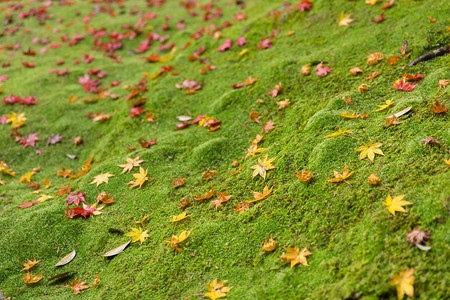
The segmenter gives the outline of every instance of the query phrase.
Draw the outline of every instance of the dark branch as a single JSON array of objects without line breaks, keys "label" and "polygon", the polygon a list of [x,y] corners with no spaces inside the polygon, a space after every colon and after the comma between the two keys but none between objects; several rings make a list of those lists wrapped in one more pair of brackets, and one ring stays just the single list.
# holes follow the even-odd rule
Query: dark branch
[{"label": "dark branch", "polygon": [[448,53],[450,53],[450,45],[448,45],[443,47],[442,47],[428,53],[422,55],[407,65],[410,66],[414,66],[418,64],[420,62],[433,59],[433,58],[444,55]]}]

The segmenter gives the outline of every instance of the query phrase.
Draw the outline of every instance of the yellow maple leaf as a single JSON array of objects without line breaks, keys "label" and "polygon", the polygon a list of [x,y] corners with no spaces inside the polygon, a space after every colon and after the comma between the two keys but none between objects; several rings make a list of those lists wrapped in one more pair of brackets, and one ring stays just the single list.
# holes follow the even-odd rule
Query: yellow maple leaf
[{"label": "yellow maple leaf", "polygon": [[225,297],[226,295],[233,287],[226,287],[225,284],[229,281],[225,280],[222,281],[218,282],[217,283],[217,278],[212,281],[213,282],[207,283],[207,286],[208,292],[204,294],[205,297],[209,297],[212,300],[214,300]]},{"label": "yellow maple leaf", "polygon": [[7,123],[11,123],[11,124],[14,129],[19,128],[24,125],[26,120],[27,120],[24,113],[22,113],[18,114],[14,112],[5,116],[9,119],[7,119]]},{"label": "yellow maple leaf", "polygon": [[395,274],[394,273],[393,278],[390,282],[391,285],[396,285],[397,291],[397,296],[399,300],[403,299],[403,297],[406,293],[409,297],[414,297],[414,288],[413,286],[415,278],[413,275],[414,271],[414,267],[408,270],[404,268],[399,275]]},{"label": "yellow maple leaf", "polygon": [[27,183],[31,182],[31,176],[32,176],[36,173],[32,171],[30,172],[28,172],[19,179],[19,183]]},{"label": "yellow maple leaf", "polygon": [[94,180],[89,184],[96,184],[97,188],[100,184],[104,183],[108,183],[109,182],[109,178],[114,176],[114,175],[108,172],[107,173],[103,173],[96,176],[94,176]]},{"label": "yellow maple leaf", "polygon": [[41,280],[43,276],[43,273],[35,276],[30,273],[27,273],[23,275],[23,279],[24,283],[28,284],[35,283]]},{"label": "yellow maple leaf", "polygon": [[253,156],[257,154],[262,152],[263,151],[267,149],[265,148],[258,148],[257,144],[252,144],[249,148],[247,154],[246,153],[245,158],[250,157],[248,156]]},{"label": "yellow maple leaf", "polygon": [[148,230],[144,231],[143,231],[141,227],[137,228],[135,228],[131,227],[132,232],[130,232],[123,235],[127,236],[132,237],[132,243],[133,243],[139,240],[141,243],[141,244],[150,236],[147,234]]},{"label": "yellow maple leaf", "polygon": [[40,203],[44,202],[49,199],[53,198],[52,196],[46,195],[44,194],[42,195],[38,198],[35,200],[40,202],[42,202]]},{"label": "yellow maple leaf", "polygon": [[280,258],[284,261],[291,264],[291,268],[297,264],[299,263],[303,265],[308,266],[306,257],[312,254],[307,248],[303,248],[300,252],[298,247],[296,246],[293,248],[286,248],[287,253],[282,255]]},{"label": "yellow maple leaf", "polygon": [[374,111],[378,111],[376,112],[381,111],[388,108],[389,107],[395,103],[391,100],[386,100],[385,104],[386,103],[387,104],[381,105],[376,105],[380,108]]},{"label": "yellow maple leaf", "polygon": [[140,167],[140,164],[146,160],[141,160],[139,156],[137,156],[137,157],[133,159],[127,157],[127,161],[125,164],[117,165],[123,169],[121,173],[122,174],[126,172],[130,172],[134,167]]},{"label": "yellow maple leaf", "polygon": [[351,14],[344,14],[344,12],[341,12],[341,13],[338,20],[338,25],[341,26],[348,26],[352,21],[353,23],[353,19],[350,18]]},{"label": "yellow maple leaf", "polygon": [[345,134],[346,133],[352,133],[352,129],[344,130],[343,131],[340,127],[339,130],[336,132],[326,135],[325,138],[329,138]]},{"label": "yellow maple leaf", "polygon": [[354,173],[356,171],[353,171],[349,173],[346,164],[344,164],[344,169],[342,174],[341,174],[336,171],[334,171],[334,174],[335,178],[327,179],[328,182],[337,183],[344,181]]},{"label": "yellow maple leaf", "polygon": [[378,1],[379,0],[366,0],[365,3],[371,6],[375,5]]},{"label": "yellow maple leaf", "polygon": [[175,251],[181,252],[182,250],[182,248],[177,244],[179,244],[185,240],[187,239],[191,232],[192,231],[185,231],[185,230],[181,232],[179,236],[173,235],[170,241],[165,241],[168,242],[170,244],[171,248],[177,250]]},{"label": "yellow maple leaf", "polygon": [[258,164],[255,165],[250,168],[254,169],[252,176],[252,178],[253,178],[258,175],[259,175],[265,179],[267,171],[276,168],[271,163],[275,158],[268,159],[268,155],[267,155],[261,160],[262,159],[258,158]]},{"label": "yellow maple leaf", "polygon": [[376,185],[380,182],[380,178],[378,177],[373,173],[368,177],[368,183],[372,185]]},{"label": "yellow maple leaf", "polygon": [[16,176],[17,175],[12,169],[8,167],[7,163],[3,161],[0,161],[0,172],[2,172],[12,176]]},{"label": "yellow maple leaf", "polygon": [[131,181],[127,184],[131,185],[130,189],[138,186],[141,187],[144,182],[148,180],[147,174],[148,170],[144,170],[141,166],[140,169],[139,173],[132,174],[135,179],[134,181]]},{"label": "yellow maple leaf", "polygon": [[340,114],[340,115],[346,118],[354,119],[359,118],[359,114],[358,116],[355,112],[353,112],[350,114],[346,111]]},{"label": "yellow maple leaf", "polygon": [[256,191],[251,191],[254,197],[254,200],[245,201],[248,203],[251,203],[263,200],[265,199],[272,194],[272,191],[273,187],[269,189],[268,189],[267,185],[266,185],[263,190],[263,193],[255,192]]},{"label": "yellow maple leaf", "polygon": [[276,246],[276,242],[277,241],[273,240],[272,235],[267,242],[267,240],[265,240],[263,245],[261,246],[262,250],[266,252],[270,252],[274,250]]},{"label": "yellow maple leaf", "polygon": [[144,222],[149,216],[150,215],[145,215],[141,220],[137,221],[134,222],[137,224],[139,224]]},{"label": "yellow maple leaf", "polygon": [[401,200],[407,195],[401,195],[397,196],[392,199],[390,195],[389,194],[386,198],[385,202],[383,202],[389,212],[395,216],[395,212],[397,211],[402,212],[406,212],[406,210],[402,207],[405,205],[411,205],[412,203],[407,201]]},{"label": "yellow maple leaf", "polygon": [[21,270],[23,271],[24,270],[28,270],[32,268],[34,266],[39,262],[41,261],[36,261],[35,257],[32,261],[28,259],[27,258],[27,262],[25,263],[19,262],[25,267]]},{"label": "yellow maple leaf", "polygon": [[285,108],[291,105],[291,103],[289,99],[286,99],[278,102],[276,102],[279,107],[278,106],[278,110],[284,109]]},{"label": "yellow maple leaf", "polygon": [[312,173],[310,171],[306,170],[299,172],[297,171],[295,175],[296,175],[299,181],[304,182],[308,182],[312,177]]},{"label": "yellow maple leaf", "polygon": [[368,144],[364,143],[363,142],[364,145],[357,148],[355,151],[360,151],[359,160],[363,159],[366,157],[368,157],[370,161],[374,162],[373,161],[375,156],[375,154],[384,155],[384,153],[379,149],[377,148],[379,147],[383,144],[381,143],[375,143],[372,141],[371,140]]},{"label": "yellow maple leaf", "polygon": [[171,222],[177,222],[182,220],[190,216],[189,214],[188,216],[186,212],[184,212],[176,216],[173,216],[172,220],[168,221]]}]

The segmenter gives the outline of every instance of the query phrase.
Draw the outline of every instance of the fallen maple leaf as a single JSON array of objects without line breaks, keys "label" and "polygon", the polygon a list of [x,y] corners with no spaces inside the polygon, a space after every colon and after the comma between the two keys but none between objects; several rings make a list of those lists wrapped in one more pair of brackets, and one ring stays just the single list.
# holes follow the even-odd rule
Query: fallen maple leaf
[{"label": "fallen maple leaf", "polygon": [[149,179],[147,176],[147,174],[148,170],[145,170],[141,167],[139,167],[139,173],[132,174],[135,179],[134,181],[131,181],[127,184],[131,185],[130,188],[130,189],[138,186],[140,187]]},{"label": "fallen maple leaf", "polygon": [[344,169],[342,174],[341,174],[336,171],[334,171],[334,174],[335,178],[327,179],[328,182],[337,183],[344,181],[354,173],[356,171],[353,171],[349,173],[346,164],[344,164]]},{"label": "fallen maple leaf", "polygon": [[212,187],[206,194],[202,195],[198,194],[197,198],[193,198],[199,202],[203,201],[204,200],[208,199],[212,197],[214,192],[214,187]]},{"label": "fallen maple leaf", "polygon": [[249,117],[253,122],[258,123],[259,123],[259,122],[262,117],[260,112],[252,111],[249,113]]},{"label": "fallen maple leaf", "polygon": [[394,87],[396,90],[409,92],[413,90],[416,86],[418,84],[412,84],[408,82],[403,78],[400,80],[398,80],[394,82]]},{"label": "fallen maple leaf", "polygon": [[137,242],[135,241],[140,241],[141,244],[150,236],[147,234],[148,230],[144,231],[143,231],[141,227],[137,228],[135,228],[131,227],[132,232],[130,232],[123,235],[127,236],[132,237],[132,243]]},{"label": "fallen maple leaf", "polygon": [[354,20],[350,18],[351,14],[344,14],[344,12],[341,12],[341,13],[338,20],[338,25],[341,26],[348,26],[351,22],[355,21]]},{"label": "fallen maple leaf", "polygon": [[171,248],[177,250],[175,251],[181,252],[182,250],[182,248],[178,245],[181,243],[185,240],[187,239],[191,232],[192,231],[182,231],[179,236],[173,235],[170,241],[165,241],[168,242],[170,244]]},{"label": "fallen maple leaf", "polygon": [[380,182],[380,178],[375,175],[374,173],[373,173],[369,175],[368,179],[368,183],[372,185],[376,185]]},{"label": "fallen maple leaf", "polygon": [[22,113],[18,114],[14,112],[6,116],[7,118],[7,123],[11,123],[12,127],[12,128],[16,129],[22,127],[27,119],[25,116],[25,113]]},{"label": "fallen maple leaf", "polygon": [[253,156],[257,154],[262,152],[263,151],[267,149],[265,148],[258,148],[257,144],[252,144],[247,151],[247,153],[244,158],[246,158],[250,156]]},{"label": "fallen maple leaf", "polygon": [[296,175],[299,181],[304,182],[308,182],[312,177],[312,173],[310,171],[306,170],[305,170],[301,172],[301,173],[297,171]]},{"label": "fallen maple leaf", "polygon": [[184,212],[176,216],[173,216],[172,220],[168,221],[171,222],[173,222],[174,223],[182,220],[190,216],[189,214],[188,216],[186,212]]},{"label": "fallen maple leaf", "polygon": [[309,75],[310,75],[311,70],[310,65],[311,64],[307,64],[303,66],[302,65],[301,72],[302,74],[306,76]]},{"label": "fallen maple leaf", "polygon": [[371,18],[371,21],[375,23],[380,23],[384,21],[385,17],[385,13],[383,12],[377,19]]},{"label": "fallen maple leaf", "polygon": [[284,109],[285,108],[291,105],[291,103],[289,99],[286,99],[278,102],[276,102],[279,107],[278,106],[278,110]]},{"label": "fallen maple leaf", "polygon": [[431,144],[435,144],[439,145],[440,143],[439,141],[432,137],[428,137],[430,138],[426,138],[422,140],[423,144],[426,145]]},{"label": "fallen maple leaf", "polygon": [[251,203],[263,200],[270,196],[272,193],[272,191],[273,187],[269,189],[268,189],[267,185],[266,185],[263,190],[263,193],[255,192],[256,191],[251,191],[254,197],[254,200],[245,201],[248,203]]},{"label": "fallen maple leaf", "polygon": [[103,173],[98,175],[94,177],[94,180],[89,184],[96,184],[97,188],[100,184],[105,183],[109,183],[109,178],[114,176],[114,175],[108,172],[107,173]]},{"label": "fallen maple leaf", "polygon": [[7,163],[3,161],[0,161],[0,172],[2,172],[9,175],[14,176],[18,175],[12,170],[12,169],[8,167]]},{"label": "fallen maple leaf", "polygon": [[402,206],[406,205],[410,205],[413,203],[406,201],[401,200],[407,195],[401,195],[397,196],[392,199],[390,195],[389,194],[386,198],[385,202],[383,202],[389,212],[395,216],[395,212],[397,211],[402,212],[406,212],[406,211]]},{"label": "fallen maple leaf", "polygon": [[186,178],[179,177],[178,179],[172,180],[173,185],[174,189],[175,189],[184,185],[186,180]]},{"label": "fallen maple leaf", "polygon": [[367,65],[375,65],[379,63],[384,57],[384,55],[382,53],[378,52],[370,54],[367,58]]},{"label": "fallen maple leaf", "polygon": [[115,203],[114,202],[114,196],[112,196],[104,191],[100,193],[99,193],[96,199],[97,204],[98,203],[101,202],[107,204]]},{"label": "fallen maple leaf", "polygon": [[36,261],[35,257],[32,261],[28,259],[27,258],[27,262],[25,263],[19,262],[25,267],[21,270],[23,271],[24,270],[28,270],[32,268],[34,266],[39,262],[41,261]]},{"label": "fallen maple leaf", "polygon": [[367,84],[364,83],[360,85],[357,90],[358,90],[358,92],[362,93],[368,91],[370,86]]},{"label": "fallen maple leaf", "polygon": [[399,300],[403,299],[403,297],[406,293],[409,297],[414,297],[414,288],[413,286],[415,278],[413,275],[414,271],[414,267],[408,270],[404,268],[399,275],[395,274],[394,273],[393,278],[390,282],[391,285],[396,285],[397,291],[397,296]]},{"label": "fallen maple leaf", "polygon": [[430,231],[429,230],[425,231],[423,231],[419,229],[415,229],[407,233],[407,237],[406,238],[409,243],[410,246],[416,244],[421,244],[430,239],[432,238],[429,235]]},{"label": "fallen maple leaf", "polygon": [[381,111],[388,108],[395,103],[391,100],[386,100],[385,103],[387,104],[381,105],[376,105],[380,108],[374,111],[378,111],[376,112]]},{"label": "fallen maple leaf", "polygon": [[317,72],[313,73],[316,75],[320,77],[321,76],[327,76],[333,69],[332,67],[330,70],[330,68],[322,63],[320,63],[315,67],[317,71]]},{"label": "fallen maple leaf", "polygon": [[130,172],[134,167],[140,167],[140,164],[146,160],[141,160],[139,156],[137,156],[137,157],[133,159],[127,157],[127,161],[125,164],[117,165],[123,169],[121,173],[122,174],[126,172]]},{"label": "fallen maple leaf", "polygon": [[298,247],[296,246],[293,248],[286,248],[287,253],[282,255],[280,258],[284,261],[291,264],[291,268],[297,264],[299,263],[303,265],[308,266],[306,257],[312,254],[307,248],[303,248],[300,252]]},{"label": "fallen maple leaf", "polygon": [[432,112],[439,114],[444,113],[448,111],[448,107],[445,107],[443,103],[442,105],[436,98],[434,106],[433,103],[430,107]]},{"label": "fallen maple leaf", "polygon": [[208,181],[218,174],[217,172],[213,170],[209,170],[209,167],[207,170],[202,173],[203,179],[204,177],[206,181]]},{"label": "fallen maple leaf", "polygon": [[39,282],[42,278],[43,277],[43,273],[35,276],[30,273],[27,273],[23,275],[23,279],[24,283],[28,284],[35,283]]},{"label": "fallen maple leaf", "polygon": [[379,149],[378,148],[383,144],[381,143],[375,143],[372,141],[371,140],[368,144],[364,143],[363,142],[364,146],[361,146],[354,150],[356,151],[360,151],[359,160],[363,159],[367,156],[372,163],[374,160],[375,154],[384,155],[384,153]]},{"label": "fallen maple leaf", "polygon": [[266,121],[262,126],[262,130],[266,133],[267,133],[275,128],[276,123],[275,123],[270,120]]},{"label": "fallen maple leaf", "polygon": [[181,200],[181,202],[176,205],[176,206],[180,208],[184,208],[188,206],[190,203],[189,198],[185,198]]},{"label": "fallen maple leaf", "polygon": [[360,73],[362,74],[363,72],[362,67],[355,67],[351,69],[350,68],[349,73],[354,76],[360,74]]},{"label": "fallen maple leaf", "polygon": [[267,242],[267,240],[265,240],[263,245],[261,247],[262,250],[266,252],[270,252],[274,250],[276,246],[276,243],[274,239],[273,241],[272,235]]},{"label": "fallen maple leaf", "polygon": [[387,118],[386,121],[386,125],[397,125],[401,123],[398,120],[397,122],[397,118],[394,114],[391,118]]},{"label": "fallen maple leaf", "polygon": [[218,198],[218,199],[211,201],[209,206],[215,206],[217,210],[220,205],[226,202],[232,197],[234,196],[230,195],[227,195],[227,191],[225,189],[225,191],[220,193],[218,192],[216,193]]},{"label": "fallen maple leaf", "polygon": [[438,85],[439,90],[440,89],[444,88],[450,85],[450,80],[444,79],[440,80],[438,82],[439,87]]},{"label": "fallen maple leaf", "polygon": [[235,211],[239,213],[241,213],[249,209],[250,207],[250,203],[247,203],[242,201],[242,202],[239,203],[235,205],[235,207],[234,211]]},{"label": "fallen maple leaf", "polygon": [[394,1],[396,0],[390,0],[390,1],[384,4],[379,8],[384,9],[386,9],[390,8],[394,5]]},{"label": "fallen maple leaf", "polygon": [[87,289],[90,287],[86,285],[86,282],[82,282],[82,281],[83,280],[74,278],[71,285],[64,286],[70,288],[75,295],[80,294],[82,290]]},{"label": "fallen maple leaf", "polygon": [[268,94],[272,96],[272,98],[276,97],[281,89],[282,85],[281,82],[277,84],[274,89],[267,92],[266,94]]},{"label": "fallen maple leaf", "polygon": [[225,280],[218,282],[217,283],[217,278],[211,282],[207,284],[207,288],[208,292],[204,294],[205,297],[209,297],[212,300],[214,300],[225,297],[226,295],[233,287],[226,287],[225,285],[228,281],[229,280]]},{"label": "fallen maple leaf", "polygon": [[65,198],[64,201],[67,201],[67,206],[74,204],[77,206],[79,206],[80,202],[86,203],[85,194],[80,191],[76,192],[78,193],[70,192],[70,195]]},{"label": "fallen maple leaf", "polygon": [[352,131],[352,129],[346,130],[343,131],[340,127],[339,130],[336,132],[326,135],[325,138],[329,138],[341,135],[345,135],[347,133],[351,133]]},{"label": "fallen maple leaf", "polygon": [[259,175],[265,179],[267,171],[275,168],[276,167],[271,164],[275,158],[268,159],[268,155],[267,155],[261,160],[262,159],[258,158],[258,164],[255,165],[250,168],[254,169],[252,176],[252,178],[253,178],[258,175]]}]

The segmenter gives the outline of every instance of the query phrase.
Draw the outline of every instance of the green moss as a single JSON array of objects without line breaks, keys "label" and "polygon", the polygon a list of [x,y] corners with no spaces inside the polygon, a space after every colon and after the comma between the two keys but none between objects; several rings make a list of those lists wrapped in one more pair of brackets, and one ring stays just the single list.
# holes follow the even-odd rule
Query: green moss
[{"label": "green moss", "polygon": [[[124,41],[124,49],[117,52],[123,59],[120,65],[92,49],[93,37],[88,35],[78,46],[52,49],[47,54],[34,57],[35,69],[22,69],[22,55],[11,59],[11,67],[1,71],[10,78],[3,85],[5,95],[35,95],[40,101],[35,107],[0,105],[0,115],[24,111],[28,120],[20,132],[24,135],[36,132],[41,140],[35,149],[14,143],[6,124],[0,127],[0,157],[21,176],[36,166],[42,167],[32,180],[52,179],[52,187],[43,193],[50,194],[66,184],[85,193],[89,203],[94,203],[99,192],[105,191],[115,196],[115,203],[103,209],[103,214],[87,219],[66,219],[64,195],[23,210],[16,206],[37,196],[16,178],[0,174],[6,185],[0,187],[0,289],[5,295],[22,299],[50,298],[55,299],[183,299],[206,291],[206,284],[215,278],[229,281],[228,299],[396,299],[396,292],[388,282],[405,267],[415,269],[415,294],[418,299],[443,299],[447,295],[450,278],[448,220],[450,171],[443,162],[449,155],[450,134],[448,114],[434,115],[429,108],[436,98],[448,106],[448,89],[437,89],[438,80],[449,78],[449,57],[439,57],[411,68],[405,67],[412,59],[445,41],[444,27],[448,13],[444,1],[396,1],[395,6],[386,11],[386,20],[378,25],[368,19],[381,13],[377,6],[371,7],[360,1],[315,1],[311,12],[286,14],[277,19],[267,16],[269,11],[280,8],[280,1],[250,1],[243,11],[249,18],[221,31],[225,39],[246,35],[248,53],[239,59],[242,48],[236,46],[223,53],[215,51],[222,42],[207,35],[184,50],[179,50],[168,63],[147,64],[140,59],[158,50],[155,44],[145,55],[132,55],[127,51],[137,48],[144,36]],[[119,86],[110,90],[120,96],[118,100],[103,99],[91,104],[68,102],[70,94],[82,98],[87,95],[76,81],[90,67],[108,71],[102,87],[115,80],[132,85],[137,83],[145,72],[152,74],[167,65],[173,65],[179,76],[167,74],[149,82],[144,109],[155,114],[155,122],[149,124],[141,117],[129,118],[129,104],[122,97],[128,93]],[[170,30],[171,40],[180,49],[200,27],[230,20],[239,9],[220,2],[225,17],[206,22],[190,17],[176,2],[157,8],[140,8],[158,13],[159,17],[148,22],[162,35],[163,16],[168,14],[187,23],[186,31]],[[85,30],[81,22],[69,27],[64,24],[92,12],[92,5],[82,2],[71,8],[54,5],[47,10],[66,21],[61,24],[49,20],[51,26],[70,36]],[[113,259],[102,258],[103,253],[126,242],[128,238],[108,231],[111,227],[127,232],[145,215],[150,215],[143,226],[151,236],[144,244],[135,243]],[[91,285],[95,276],[101,274],[101,284],[76,296],[63,286],[68,282],[46,283],[48,277],[71,270]],[[49,32],[32,17],[22,21],[32,34],[22,32],[1,37],[2,45],[22,43],[22,49],[34,48],[30,38],[49,36]],[[147,161],[142,165],[151,178],[139,189],[129,189],[130,173],[121,174],[117,165],[136,155]],[[174,131],[178,115],[196,116],[204,113],[221,121],[221,129],[213,133],[197,125]],[[124,24],[134,24],[140,17],[127,14],[135,3],[125,3],[126,13],[113,18],[102,13],[92,18],[91,24],[114,31]],[[390,57],[399,53],[403,40],[408,41],[411,54],[392,67],[383,62],[375,66],[366,66],[367,55],[379,51]],[[20,262],[33,257],[41,261],[33,273],[44,273],[44,280],[19,292],[23,284]],[[278,258],[291,246],[310,249],[309,266],[290,267]],[[408,246],[405,233],[416,228],[432,231],[431,250],[427,252]],[[267,149],[256,157],[243,158],[252,140],[267,119],[276,122],[276,128],[265,135],[259,146]],[[253,198],[251,191],[262,191],[265,185],[273,188],[273,195],[241,214],[234,212],[234,204]],[[206,200],[199,204],[191,198],[207,192],[213,186],[217,192],[227,191],[232,198],[216,210]],[[382,203],[387,195],[401,195],[414,204],[407,206],[407,213],[389,215]],[[406,73],[427,75],[411,93],[392,89],[392,83]],[[77,170],[92,154],[94,158],[92,171],[73,181],[55,176],[62,166]],[[383,156],[376,156],[374,163],[358,159],[357,147],[372,140],[382,143]],[[198,73],[203,64],[188,61],[186,57],[205,43],[207,50],[205,54],[217,68],[204,75]],[[303,76],[299,71],[304,64],[321,61],[334,69],[327,77]],[[267,154],[277,168],[269,171],[266,180],[251,175],[258,158]],[[193,231],[177,256],[165,241],[184,230]],[[196,94],[187,95],[174,86],[186,78],[202,81],[203,87]],[[191,217],[176,225],[167,222],[182,211],[176,206],[186,196],[193,202],[186,210]],[[326,181],[335,171],[342,172],[345,163],[354,174],[345,183],[333,184]],[[386,117],[411,105],[412,112],[399,118],[401,124],[395,127],[384,127]],[[275,28],[280,30],[271,49],[261,51],[256,47],[260,40],[270,35]],[[64,59],[70,73],[62,78],[48,73],[59,59]],[[69,265],[53,270],[54,263],[75,248],[78,255]],[[107,123],[94,123],[84,116],[101,111],[114,115]],[[115,174],[108,184],[90,185],[92,177],[103,172]],[[338,27],[337,20],[341,11],[349,12],[355,20],[349,27]],[[273,253],[263,253],[259,245],[271,236],[278,242]],[[295,171],[310,170],[315,177],[306,184],[296,180]],[[367,119],[347,120],[338,115],[345,111],[370,114]],[[63,135],[63,142],[52,147],[44,145],[52,132]],[[232,90],[231,85],[244,81],[249,76],[259,79],[254,85]],[[89,65],[71,63],[86,53],[94,54],[95,61]],[[324,136],[340,129],[354,129],[350,135],[330,138]],[[140,138],[157,140],[157,144],[145,150],[137,143]],[[248,115],[253,110],[263,113],[260,125],[250,121]],[[279,82],[283,86],[277,99],[265,94]],[[172,179],[186,176],[186,185],[173,190]],[[219,173],[207,183],[201,174],[208,168]],[[381,178],[379,186],[368,185],[367,179],[372,172]],[[388,110],[373,112],[378,106],[391,99],[395,102]],[[278,111],[276,101],[290,99],[292,106]],[[349,68],[363,66],[364,75],[349,76]],[[440,141],[440,145],[423,145],[422,140],[431,136]],[[358,93],[357,88],[362,82],[371,85],[367,93]],[[231,163],[235,158],[243,168],[237,175]],[[347,107],[340,96],[351,96],[354,104]],[[72,139],[81,135],[85,142],[76,147]],[[376,70],[381,76],[371,80],[364,79]],[[438,19],[436,24],[430,23],[427,16]],[[78,155],[74,161],[66,154]],[[296,32],[291,36],[284,35],[291,30]]]}]

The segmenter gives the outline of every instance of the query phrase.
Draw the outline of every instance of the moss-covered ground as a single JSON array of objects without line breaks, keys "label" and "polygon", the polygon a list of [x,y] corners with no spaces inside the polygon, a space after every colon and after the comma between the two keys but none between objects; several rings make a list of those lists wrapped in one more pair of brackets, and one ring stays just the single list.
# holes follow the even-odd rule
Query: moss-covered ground
[{"label": "moss-covered ground", "polygon": [[[40,23],[35,16],[19,20],[18,13],[43,6],[41,1],[2,2],[2,22],[12,13],[13,23],[3,25],[3,29],[23,24],[17,32],[0,36],[2,65],[10,60],[11,66],[0,70],[9,80],[2,82],[2,98],[11,94],[38,98],[36,106],[0,104],[0,115],[25,112],[26,124],[17,130],[24,136],[36,132],[41,140],[35,146],[24,148],[11,137],[10,124],[0,125],[0,158],[19,175],[14,177],[1,173],[0,195],[0,291],[14,299],[199,299],[206,290],[206,284],[216,278],[227,281],[232,288],[227,299],[396,299],[396,289],[388,282],[404,268],[414,268],[416,298],[421,299],[443,299],[449,297],[450,260],[448,215],[450,191],[450,170],[443,160],[450,159],[449,114],[434,114],[429,107],[436,99],[449,106],[449,88],[438,89],[438,80],[450,79],[450,59],[445,55],[409,68],[407,64],[420,55],[448,43],[450,6],[446,0],[398,1],[386,13],[385,21],[377,24],[369,19],[381,15],[380,2],[372,7],[361,1],[314,1],[310,11],[284,11],[282,1],[251,0],[241,9],[232,1],[215,1],[214,6],[222,9],[222,17],[203,22],[204,9],[187,10],[174,0],[169,0],[163,6],[147,6],[144,1],[126,1],[121,4],[92,1],[75,1],[73,6],[60,5],[56,0],[46,10],[53,18]],[[116,201],[102,210],[103,214],[85,219],[64,217],[65,197],[52,194],[68,183],[73,191],[82,191],[91,205],[102,190],[114,195]],[[117,63],[94,48],[94,37],[85,33],[91,27],[124,33],[148,12],[156,12],[157,18],[149,19],[138,37],[122,40],[123,48],[115,52],[123,59]],[[131,92],[123,86],[137,84],[146,72],[153,75],[163,66],[174,66],[172,71],[146,83],[144,109],[155,114],[155,122],[146,122],[144,115],[130,118],[130,102],[123,97]],[[92,67],[109,72],[100,86],[119,96],[115,101],[109,97],[87,104],[81,99],[90,95],[77,82]],[[147,53],[135,54],[137,47],[149,33],[168,34],[178,50],[168,62],[149,63],[142,59],[153,53],[166,57],[170,52],[158,52],[159,42],[153,42]],[[111,227],[128,233],[144,215],[150,215],[144,225],[150,236],[144,243],[134,243],[111,260],[101,254],[128,241],[128,237],[108,231]],[[130,173],[120,174],[127,157],[140,156],[150,178],[141,188],[129,189]],[[90,285],[99,273],[101,283],[76,296],[65,285],[72,281],[48,283],[48,277],[71,270]],[[270,119],[277,124],[258,145],[266,151],[244,159],[251,140],[261,133],[261,126],[249,120],[251,110],[262,112],[261,124]],[[213,132],[197,125],[175,131],[176,116],[196,116],[204,114],[221,120],[221,128]],[[16,206],[39,197],[27,184],[17,182],[22,175],[39,165],[41,170],[31,177],[51,199],[23,210]],[[286,247],[309,248],[308,265],[291,267],[280,259]],[[206,200],[199,204],[191,198],[207,192],[212,185],[216,191],[225,191],[234,196],[216,210]],[[35,257],[40,261],[32,274],[45,273],[42,281],[24,287],[20,263]],[[417,228],[430,231],[429,252],[407,244],[406,233]],[[252,199],[251,191],[261,192],[266,184],[274,194],[240,214],[233,210],[238,202]],[[358,159],[356,148],[370,141],[381,142],[384,156],[377,155],[373,162]],[[411,93],[393,89],[393,82],[406,74],[426,74]],[[91,171],[77,179],[65,179],[55,175],[63,167],[77,170],[92,155],[94,160]],[[382,202],[389,196],[403,195],[410,203],[404,213],[389,214]],[[229,20],[233,25],[219,30],[223,38],[217,39],[206,33],[198,41],[190,37],[200,28],[212,24],[220,25]],[[252,166],[267,153],[276,168],[267,172],[266,180],[258,176],[252,179]],[[179,255],[165,241],[187,229],[192,230]],[[366,65],[367,56],[375,52],[401,57],[393,66],[384,60],[373,66]],[[202,82],[202,88],[190,96],[174,86],[187,78]],[[183,211],[175,205],[190,197],[189,218],[177,224],[167,222]],[[234,40],[245,35],[248,44],[221,52],[216,51],[226,38]],[[344,183],[330,183],[334,170],[341,172],[345,163],[354,174]],[[385,127],[386,117],[411,105],[411,112],[399,118],[400,125]],[[69,264],[56,270],[52,265],[75,248],[78,256]],[[333,70],[325,77],[314,76],[314,63],[322,61]],[[204,44],[207,51],[200,57],[212,59],[204,64],[186,58]],[[85,115],[102,111],[113,115],[107,122],[93,122]],[[108,172],[116,175],[98,187],[90,184],[95,175]],[[264,253],[259,246],[272,235],[278,246],[272,253]],[[295,172],[309,169],[315,176],[308,184],[298,181]],[[269,36],[278,29],[271,49],[259,50],[259,41]],[[69,46],[60,37],[79,33],[85,36],[77,45]],[[354,20],[348,27],[337,25],[340,12],[351,13]],[[346,119],[338,114],[345,112],[371,113],[367,119]],[[252,75],[258,82],[237,90],[230,87]],[[31,43],[34,37],[63,45],[56,49]],[[63,135],[62,143],[47,146],[45,141],[53,133]],[[354,130],[350,135],[324,138],[340,128]],[[146,149],[137,144],[139,139],[157,139],[157,144]],[[282,87],[276,99],[265,93],[281,81]],[[90,53],[96,59],[90,64],[72,62]],[[174,189],[171,181],[181,176],[187,178],[184,186]],[[219,174],[207,182],[201,174],[208,168]],[[390,98],[395,103],[388,110],[373,112]],[[301,75],[301,66],[312,62],[312,75]],[[382,180],[374,187],[366,181],[373,172]],[[276,102],[289,98],[292,105],[280,111]],[[48,74],[49,69],[68,68],[68,75]],[[206,63],[218,67],[203,75],[198,72]],[[363,66],[364,74],[351,77],[349,69]],[[424,145],[421,140],[434,137],[440,145]],[[400,53],[403,41],[408,41],[409,57]],[[363,82],[371,86],[364,94],[356,91]],[[238,160],[242,171],[235,175],[232,160]],[[354,105],[347,106],[340,96],[351,96]],[[163,32],[164,17],[170,15],[169,29]],[[240,11],[248,17],[238,22],[233,16]],[[113,7],[114,16],[95,7]],[[21,55],[30,47],[37,52],[36,56]],[[81,22],[90,12],[97,12],[88,23]],[[182,19],[187,27],[182,31],[174,26]],[[35,68],[23,68],[22,62],[36,62]],[[11,10],[11,4],[24,4],[23,10]],[[376,70],[381,75],[371,80],[364,79]],[[84,142],[77,146],[72,139],[82,135]],[[43,179],[51,179],[50,189],[43,188]],[[21,43],[21,49],[14,51],[6,46]],[[118,87],[108,87],[111,81],[121,81]],[[279,17],[269,16],[270,11],[280,11]],[[71,94],[80,99],[69,103]],[[47,53],[38,52],[43,47],[49,48]],[[189,16],[195,10],[200,16]]]}]

